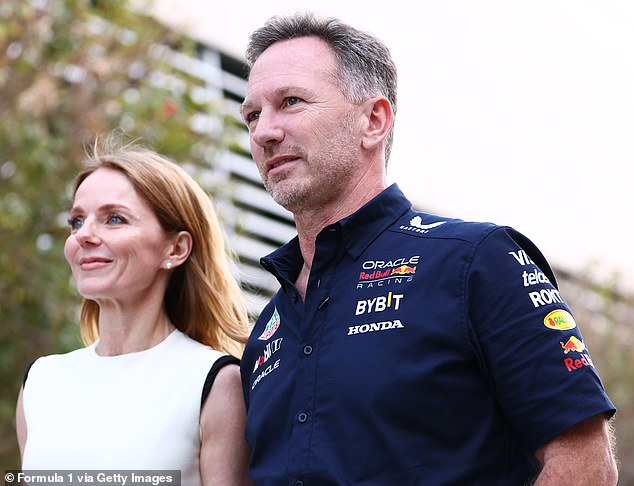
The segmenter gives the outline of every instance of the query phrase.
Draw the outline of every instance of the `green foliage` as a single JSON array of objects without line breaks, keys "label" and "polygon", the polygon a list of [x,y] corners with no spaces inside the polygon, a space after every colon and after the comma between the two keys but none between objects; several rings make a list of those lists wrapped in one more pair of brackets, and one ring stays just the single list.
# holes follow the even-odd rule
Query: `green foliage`
[{"label": "green foliage", "polygon": [[97,136],[118,128],[168,156],[191,166],[208,166],[217,142],[208,130],[193,123],[199,115],[213,113],[214,108],[207,97],[201,95],[203,82],[173,67],[171,45],[181,54],[193,53],[194,45],[175,35],[151,19],[135,14],[124,0],[3,0],[0,6],[0,240],[0,463],[7,468],[18,468],[19,462],[13,423],[15,401],[22,377],[30,362],[40,355],[66,351],[80,346],[77,318],[79,298],[74,291],[63,255],[63,245],[68,232],[65,213],[70,204],[69,187],[74,175],[83,164],[84,150]]}]

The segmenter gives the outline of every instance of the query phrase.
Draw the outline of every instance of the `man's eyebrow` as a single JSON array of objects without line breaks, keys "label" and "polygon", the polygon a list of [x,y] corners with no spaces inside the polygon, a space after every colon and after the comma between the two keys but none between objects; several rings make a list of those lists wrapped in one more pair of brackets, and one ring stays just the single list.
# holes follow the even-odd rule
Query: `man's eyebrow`
[{"label": "man's eyebrow", "polygon": [[[298,95],[301,97],[307,97],[311,92],[304,87],[296,85],[288,85],[276,89],[273,93],[273,97],[282,98],[289,95],[289,94]],[[245,116],[246,112],[250,110],[253,105],[249,100],[245,100],[240,107],[240,113],[243,119]]]},{"label": "man's eyebrow", "polygon": [[245,110],[248,110],[249,108],[249,103],[245,101],[245,102],[242,103],[239,110],[241,116],[244,120],[245,116]]},{"label": "man's eyebrow", "polygon": [[274,92],[278,97],[282,97],[287,96],[290,94],[296,94],[302,96],[308,95],[309,91],[304,87],[296,85],[289,85],[278,89]]}]

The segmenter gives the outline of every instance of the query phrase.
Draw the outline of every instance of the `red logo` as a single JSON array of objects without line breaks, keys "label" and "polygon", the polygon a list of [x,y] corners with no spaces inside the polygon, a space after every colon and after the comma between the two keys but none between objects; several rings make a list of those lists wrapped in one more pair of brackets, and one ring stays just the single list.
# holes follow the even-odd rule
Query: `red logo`
[{"label": "red logo", "polygon": [[379,270],[376,270],[370,273],[364,272],[365,271],[360,272],[359,280],[371,280],[384,278],[389,277],[391,273],[391,269],[388,269],[383,271]]},{"label": "red logo", "polygon": [[586,350],[585,344],[575,336],[571,336],[566,343],[560,342],[565,354],[567,354],[572,351],[580,353]]},{"label": "red logo", "polygon": [[581,353],[579,359],[575,359],[567,357],[563,360],[568,372],[572,372],[580,369],[587,366],[593,366],[593,363],[588,353]]}]

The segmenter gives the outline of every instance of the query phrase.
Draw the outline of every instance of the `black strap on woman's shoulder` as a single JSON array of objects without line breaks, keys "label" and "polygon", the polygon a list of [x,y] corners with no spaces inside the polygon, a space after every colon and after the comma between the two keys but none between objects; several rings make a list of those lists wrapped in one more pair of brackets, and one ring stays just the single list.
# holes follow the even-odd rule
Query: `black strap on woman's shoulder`
[{"label": "black strap on woman's shoulder", "polygon": [[214,381],[220,369],[229,364],[240,364],[240,360],[232,355],[226,355],[217,359],[212,366],[206,378],[203,388],[201,400],[201,409],[210,391]]}]

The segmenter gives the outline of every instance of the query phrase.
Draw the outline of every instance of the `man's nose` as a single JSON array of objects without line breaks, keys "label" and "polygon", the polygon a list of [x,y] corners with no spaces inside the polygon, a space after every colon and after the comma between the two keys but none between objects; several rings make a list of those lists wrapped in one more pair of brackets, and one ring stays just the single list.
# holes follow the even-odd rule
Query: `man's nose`
[{"label": "man's nose", "polygon": [[250,136],[253,142],[260,147],[264,147],[273,143],[280,143],[284,137],[284,131],[282,127],[280,117],[271,110],[262,110],[260,113],[256,123],[250,132]]}]

